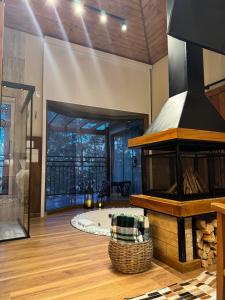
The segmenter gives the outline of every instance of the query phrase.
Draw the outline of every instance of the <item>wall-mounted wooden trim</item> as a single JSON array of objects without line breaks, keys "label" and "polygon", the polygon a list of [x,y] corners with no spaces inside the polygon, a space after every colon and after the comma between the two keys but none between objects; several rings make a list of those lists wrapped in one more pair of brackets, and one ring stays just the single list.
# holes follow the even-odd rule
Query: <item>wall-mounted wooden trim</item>
[{"label": "wall-mounted wooden trim", "polygon": [[224,300],[225,298],[225,247],[225,235],[224,231],[225,221],[225,205],[220,203],[216,203],[211,206],[217,211],[217,246],[218,244],[217,251],[217,300]]},{"label": "wall-mounted wooden trim", "polygon": [[187,201],[179,201],[171,200],[160,198],[144,195],[130,195],[130,201],[131,205],[137,206],[142,208],[151,210],[169,215],[177,217],[187,217],[209,213],[216,211],[210,204],[217,203],[225,203],[225,197],[217,198],[213,198],[197,200]]},{"label": "wall-mounted wooden trim", "polygon": [[206,131],[202,130],[191,129],[177,128],[172,128],[174,129],[170,129],[157,133],[150,134],[131,139],[129,139],[128,143],[128,147],[137,147],[154,144],[160,142],[172,140],[192,140],[199,141],[218,142],[225,143],[225,133],[221,132]]},{"label": "wall-mounted wooden trim", "polygon": [[177,270],[182,273],[190,272],[194,270],[202,268],[201,267],[201,260],[199,259],[194,259],[193,261],[187,262],[179,262],[178,260],[174,259],[161,255],[163,254],[158,255],[160,254],[155,255],[154,253],[154,257],[161,261],[172,268]]}]

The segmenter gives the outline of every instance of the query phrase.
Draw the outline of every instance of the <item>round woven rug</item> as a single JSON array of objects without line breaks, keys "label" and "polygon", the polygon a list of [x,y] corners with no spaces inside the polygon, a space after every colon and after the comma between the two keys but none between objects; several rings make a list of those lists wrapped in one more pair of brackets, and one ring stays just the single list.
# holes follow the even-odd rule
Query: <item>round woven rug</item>
[{"label": "round woven rug", "polygon": [[76,228],[82,231],[93,234],[100,235],[110,236],[111,219],[111,215],[124,213],[132,215],[142,215],[144,214],[144,210],[140,208],[109,208],[107,209],[102,209],[90,211],[77,215],[71,219],[71,225]]}]

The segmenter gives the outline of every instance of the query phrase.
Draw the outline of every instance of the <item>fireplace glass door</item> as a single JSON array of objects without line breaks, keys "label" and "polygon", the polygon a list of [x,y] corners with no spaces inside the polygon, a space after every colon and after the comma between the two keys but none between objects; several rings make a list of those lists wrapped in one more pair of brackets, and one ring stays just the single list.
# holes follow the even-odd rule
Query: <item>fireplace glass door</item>
[{"label": "fireplace glass door", "polygon": [[147,150],[143,150],[143,193],[147,195],[151,195],[169,199],[184,200],[190,200],[221,196],[225,195],[225,181],[224,177],[225,165],[225,150],[189,151],[182,149],[179,152],[175,151]]}]

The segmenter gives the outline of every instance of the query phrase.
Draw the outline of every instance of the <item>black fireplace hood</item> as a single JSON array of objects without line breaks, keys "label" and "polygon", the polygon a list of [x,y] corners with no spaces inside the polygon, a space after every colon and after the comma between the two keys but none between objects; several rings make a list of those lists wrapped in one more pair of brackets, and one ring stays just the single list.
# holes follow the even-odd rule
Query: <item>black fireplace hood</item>
[{"label": "black fireplace hood", "polygon": [[[156,118],[145,133],[148,134],[160,132],[173,128],[182,128],[221,132],[225,132],[225,121],[217,111],[205,95],[204,90],[204,78],[203,55],[203,49],[194,43],[178,39],[168,35],[168,48],[169,70],[169,98]],[[179,27],[179,23],[175,24],[173,20],[173,11],[176,7],[176,3],[180,1],[171,0],[167,0],[167,21],[169,25],[173,23],[173,27]],[[182,36],[181,32],[179,32],[179,38]]]},{"label": "black fireplace hood", "polygon": [[167,130],[173,128],[186,128],[191,129],[211,131],[220,132],[225,132],[225,122],[224,120],[209,101],[208,98],[203,95],[195,95],[188,91],[186,91],[168,99],[156,119],[152,123],[145,133],[146,134],[156,133]]}]

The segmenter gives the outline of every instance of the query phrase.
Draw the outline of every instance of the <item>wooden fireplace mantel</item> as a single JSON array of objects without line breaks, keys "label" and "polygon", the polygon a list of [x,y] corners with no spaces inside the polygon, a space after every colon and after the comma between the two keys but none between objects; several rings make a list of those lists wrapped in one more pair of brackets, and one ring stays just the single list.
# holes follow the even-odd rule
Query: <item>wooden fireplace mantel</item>
[{"label": "wooden fireplace mantel", "polygon": [[160,198],[144,195],[130,195],[130,201],[131,205],[137,206],[146,209],[176,217],[189,217],[208,213],[215,212],[215,209],[210,204],[217,203],[225,203],[225,197],[196,200],[186,201],[179,201]]},{"label": "wooden fireplace mantel", "polygon": [[201,130],[190,129],[180,128],[173,128],[157,133],[153,133],[130,139],[129,139],[128,143],[128,147],[132,148],[134,147],[138,147],[153,144],[160,142],[163,142],[173,140],[185,140],[213,142],[221,143],[225,143],[225,133],[221,132],[217,132]]}]

